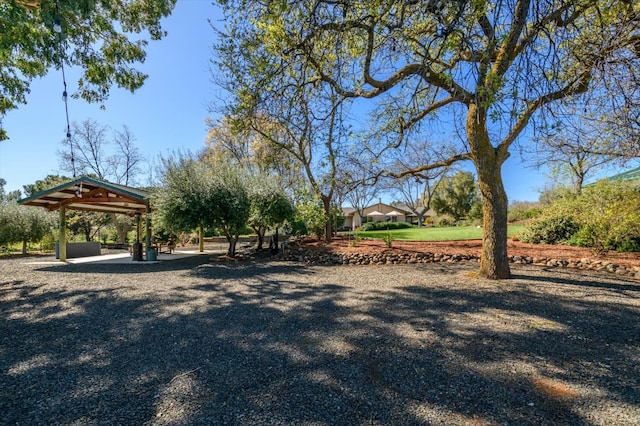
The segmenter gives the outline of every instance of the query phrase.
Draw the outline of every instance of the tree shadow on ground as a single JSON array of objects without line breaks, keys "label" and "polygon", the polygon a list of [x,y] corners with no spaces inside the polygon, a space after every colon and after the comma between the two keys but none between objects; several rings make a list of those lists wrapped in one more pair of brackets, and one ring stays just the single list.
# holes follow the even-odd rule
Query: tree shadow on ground
[{"label": "tree shadow on ground", "polygon": [[[640,303],[621,298],[614,281],[581,283],[566,278],[551,297],[543,288],[553,282],[529,276],[503,283],[474,280],[458,269],[439,266],[441,273],[427,266],[362,268],[357,274],[344,274],[345,267],[325,268],[273,262],[232,264],[189,262],[148,272],[155,280],[142,290],[134,282],[140,272],[119,274],[97,285],[106,272],[103,267],[80,269],[40,268],[0,283],[0,424],[98,423],[111,424],[403,424],[590,424],[589,411],[614,402],[638,408],[640,401],[640,368],[637,363],[640,340],[636,328]],[[589,386],[599,392],[599,397],[581,395]],[[568,384],[565,395],[552,386],[557,383]],[[593,293],[600,292],[609,298],[602,304]]]}]

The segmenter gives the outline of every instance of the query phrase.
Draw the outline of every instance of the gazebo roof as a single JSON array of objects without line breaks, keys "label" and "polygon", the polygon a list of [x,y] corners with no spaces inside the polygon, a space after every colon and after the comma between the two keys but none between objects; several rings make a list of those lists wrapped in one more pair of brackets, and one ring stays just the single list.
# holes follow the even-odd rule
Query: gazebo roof
[{"label": "gazebo roof", "polygon": [[85,176],[83,176],[68,182],[35,194],[19,201],[20,204],[45,208],[51,212],[62,207],[73,210],[128,214],[132,214],[137,212],[144,213],[150,205],[149,200],[150,192],[145,190],[107,182]]}]

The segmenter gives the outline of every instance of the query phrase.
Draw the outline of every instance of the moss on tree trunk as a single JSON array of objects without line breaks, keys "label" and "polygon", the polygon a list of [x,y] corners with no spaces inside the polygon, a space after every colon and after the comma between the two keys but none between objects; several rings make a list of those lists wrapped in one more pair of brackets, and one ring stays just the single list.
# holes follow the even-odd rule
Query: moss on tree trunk
[{"label": "moss on tree trunk", "polygon": [[470,104],[467,119],[467,133],[472,159],[475,165],[478,176],[478,183],[482,197],[483,215],[483,243],[479,274],[484,277],[492,279],[502,279],[511,277],[507,253],[507,213],[508,201],[501,174],[502,165],[509,155],[506,146],[493,147],[486,127],[486,109]]},{"label": "moss on tree trunk", "polygon": [[502,181],[499,167],[489,176],[478,177],[482,195],[483,215],[483,242],[480,266],[480,275],[492,279],[510,278],[510,270],[507,252],[507,210],[508,202]]}]

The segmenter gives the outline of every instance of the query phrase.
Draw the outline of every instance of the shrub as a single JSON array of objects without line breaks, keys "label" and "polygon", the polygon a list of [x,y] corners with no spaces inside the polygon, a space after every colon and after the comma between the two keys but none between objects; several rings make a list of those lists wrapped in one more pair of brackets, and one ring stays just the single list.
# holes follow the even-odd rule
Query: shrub
[{"label": "shrub", "polygon": [[560,244],[565,243],[572,238],[579,228],[574,219],[569,216],[552,216],[539,219],[532,222],[527,226],[520,236],[520,239],[524,242],[538,244]]},{"label": "shrub", "polygon": [[640,252],[640,237],[633,237],[620,242],[620,243],[616,248],[617,251],[624,252]]},{"label": "shrub", "polygon": [[601,253],[611,250],[630,249],[635,245],[634,241],[640,239],[640,189],[632,183],[602,181],[585,189],[577,200],[576,210],[580,212],[580,221],[581,229],[577,236],[574,243],[590,247],[595,251]]},{"label": "shrub", "polygon": [[323,236],[325,231],[324,212],[323,208],[318,202],[310,201],[300,203],[296,206],[293,219],[290,224],[292,235],[316,235],[319,239]]},{"label": "shrub", "polygon": [[361,238],[357,232],[353,234],[353,239],[350,243],[350,246],[354,247],[358,247],[361,241]]},{"label": "shrub", "polygon": [[404,222],[369,222],[364,224],[361,229],[365,231],[382,230],[405,229],[414,227],[414,225]]},{"label": "shrub", "polygon": [[52,232],[48,232],[50,233],[45,234],[43,238],[41,239],[40,244],[41,251],[46,252],[53,252],[55,248],[56,239],[56,235]]},{"label": "shrub", "polygon": [[622,182],[600,181],[583,189],[580,194],[564,192],[562,197],[557,197],[544,209],[541,217],[533,220],[521,235],[522,241],[536,243],[567,243],[591,248],[595,253],[605,253],[609,250],[638,250],[640,238],[640,187],[637,182]]},{"label": "shrub", "polygon": [[437,219],[436,226],[442,226],[440,227],[450,226],[454,223],[453,222],[450,218],[446,217],[442,217]]},{"label": "shrub", "polygon": [[387,232],[385,236],[384,235],[383,240],[388,248],[392,248],[392,244],[394,240],[394,239],[391,233],[389,232]]},{"label": "shrub", "polygon": [[530,220],[541,216],[543,212],[543,209],[539,207],[528,207],[524,205],[515,205],[517,206],[510,207],[508,211],[508,222],[512,223],[517,221]]}]

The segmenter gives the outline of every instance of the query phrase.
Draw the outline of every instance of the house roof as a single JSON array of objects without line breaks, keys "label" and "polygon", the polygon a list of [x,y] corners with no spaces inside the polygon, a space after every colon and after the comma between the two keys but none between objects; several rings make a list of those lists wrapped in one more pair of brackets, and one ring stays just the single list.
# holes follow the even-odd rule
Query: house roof
[{"label": "house roof", "polygon": [[640,167],[633,169],[607,178],[607,180],[613,181],[618,180],[629,180],[640,179]]},{"label": "house roof", "polygon": [[[390,205],[383,203],[376,203],[366,207],[364,210],[367,210],[372,208],[376,209],[380,206],[384,206],[397,212],[409,217],[412,216],[416,216],[407,205],[403,203],[393,204],[395,205]],[[342,207],[343,216],[348,217],[354,215],[358,210],[354,207]],[[431,210],[427,211],[426,207],[422,207],[422,213],[428,214]],[[380,212],[379,215],[385,215],[385,213]],[[390,215],[387,212],[386,215]]]},{"label": "house roof", "polygon": [[344,216],[349,216],[354,214],[357,210],[356,208],[352,207],[342,207],[342,211]]},{"label": "house roof", "polygon": [[[397,203],[394,208],[404,211],[407,216],[414,216],[416,215],[406,203]],[[425,207],[420,207],[416,210],[421,210],[421,213],[427,213],[427,208]]]},{"label": "house roof", "polygon": [[83,176],[71,181],[37,193],[27,198],[19,200],[20,204],[45,208],[51,212],[62,207],[73,210],[129,214],[138,212],[144,213],[150,205],[149,199],[150,195],[149,191],[103,181],[85,176]]}]

